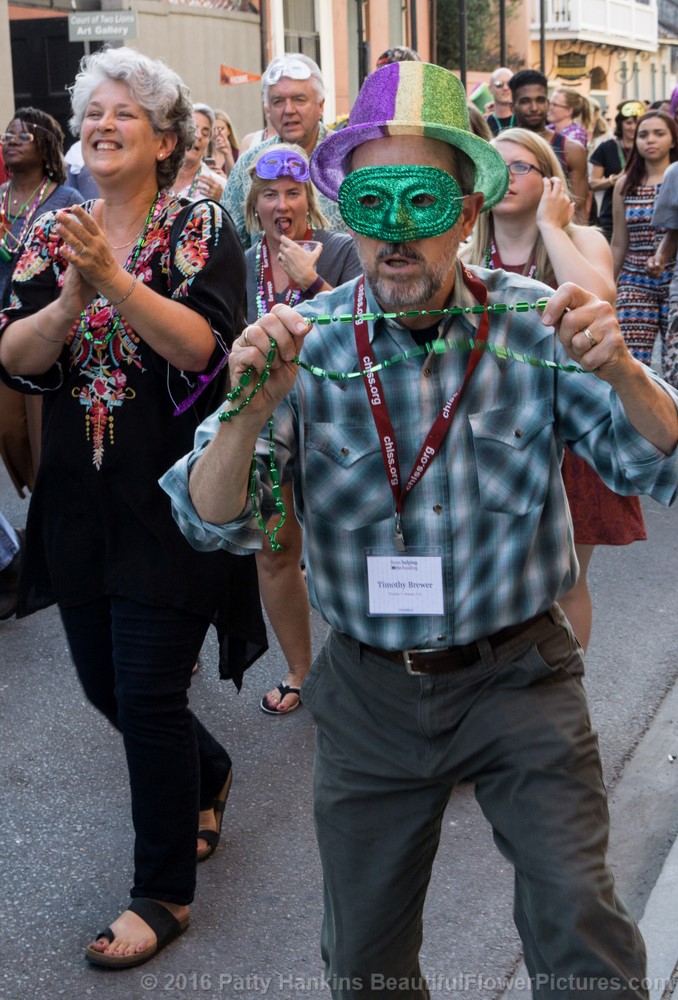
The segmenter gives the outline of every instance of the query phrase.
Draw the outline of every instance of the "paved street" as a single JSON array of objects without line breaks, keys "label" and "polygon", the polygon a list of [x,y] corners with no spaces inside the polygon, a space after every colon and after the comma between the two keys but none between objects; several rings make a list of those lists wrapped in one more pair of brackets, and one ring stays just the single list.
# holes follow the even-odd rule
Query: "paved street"
[{"label": "paved street", "polygon": [[[304,708],[284,720],[267,717],[257,709],[259,697],[284,673],[274,641],[268,655],[248,673],[242,693],[218,680],[210,639],[192,689],[192,707],[227,745],[234,759],[234,780],[219,851],[198,871],[198,891],[188,932],[153,962],[125,974],[92,969],[82,957],[85,943],[124,907],[131,879],[131,836],[125,764],[119,739],[85,701],[74,676],[57,615],[52,609],[25,620],[0,623],[0,832],[0,995],[8,1000],[146,1000],[155,996],[183,1000],[210,1000],[218,996],[299,1000],[330,996],[322,987],[318,944],[321,913],[321,882],[314,840],[310,800],[314,725]],[[652,722],[678,674],[678,509],[667,511],[644,501],[649,541],[621,549],[598,550],[590,572],[595,608],[594,634],[588,662],[588,685],[594,721],[600,733],[606,778],[614,788],[613,860],[622,892],[638,917],[678,830],[677,762],[671,765],[660,741],[652,741]],[[511,921],[512,874],[497,852],[468,786],[455,793],[445,818],[443,836],[428,905],[423,961],[436,997],[462,992],[481,998],[499,997],[519,957],[519,943]],[[3,473],[0,477],[0,506],[17,526],[25,519],[25,505],[14,495]],[[672,717],[660,719],[664,735],[677,735]],[[315,641],[321,643],[325,627],[314,621]],[[643,736],[645,751],[631,757]]]}]

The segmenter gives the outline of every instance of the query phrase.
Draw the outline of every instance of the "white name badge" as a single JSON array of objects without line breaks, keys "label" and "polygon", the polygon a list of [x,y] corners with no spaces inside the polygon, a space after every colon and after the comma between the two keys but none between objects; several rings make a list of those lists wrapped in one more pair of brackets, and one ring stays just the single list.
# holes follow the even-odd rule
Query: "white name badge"
[{"label": "white name badge", "polygon": [[369,616],[397,615],[444,616],[442,557],[436,554],[425,554],[411,550],[400,553],[385,553],[370,551],[366,553],[368,586]]}]

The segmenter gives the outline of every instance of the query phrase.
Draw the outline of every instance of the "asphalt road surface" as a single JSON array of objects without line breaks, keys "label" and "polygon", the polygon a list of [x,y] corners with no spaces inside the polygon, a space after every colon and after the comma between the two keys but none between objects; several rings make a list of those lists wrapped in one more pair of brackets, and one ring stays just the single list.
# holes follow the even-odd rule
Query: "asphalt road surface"
[{"label": "asphalt road surface", "polygon": [[[218,997],[288,1000],[325,997],[319,949],[321,882],[310,808],[314,726],[303,708],[286,718],[271,718],[258,711],[259,698],[285,674],[277,645],[249,671],[241,695],[218,679],[212,639],[206,643],[203,666],[192,685],[191,702],[197,714],[228,747],[234,760],[234,780],[218,852],[198,869],[198,889],[188,932],[149,964],[123,973],[94,969],[84,960],[84,945],[125,907],[131,880],[131,828],[125,764],[120,739],[84,700],[73,672],[57,613],[51,609],[23,620],[0,623],[0,996],[13,1000],[153,1000],[213,1000]],[[594,633],[588,659],[588,687],[594,722],[599,730],[606,777],[618,807],[613,812],[613,863],[621,890],[637,917],[678,830],[677,770],[654,750],[632,759],[639,742],[651,736],[653,720],[671,694],[678,669],[678,512],[646,502],[649,542],[596,552],[590,573],[595,609]],[[512,873],[496,849],[469,787],[461,787],[450,800],[428,901],[422,962],[435,998],[465,994],[486,999],[501,996],[507,976],[518,966],[520,947],[511,919]],[[0,507],[18,527],[25,518],[25,507],[1,473]],[[316,648],[326,628],[316,617],[313,624]]]}]

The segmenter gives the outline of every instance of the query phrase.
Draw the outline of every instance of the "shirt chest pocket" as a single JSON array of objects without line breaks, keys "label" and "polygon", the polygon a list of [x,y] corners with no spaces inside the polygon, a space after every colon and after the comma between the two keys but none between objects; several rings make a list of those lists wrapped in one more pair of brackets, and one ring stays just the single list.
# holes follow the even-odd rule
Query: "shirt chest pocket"
[{"label": "shirt chest pocket", "polygon": [[488,411],[470,415],[469,420],[472,434],[480,501],[484,509],[521,516],[542,505],[547,493],[551,465],[555,460],[555,443],[552,430],[553,416],[551,399],[534,400],[505,409]]},{"label": "shirt chest pocket", "polygon": [[342,530],[355,530],[393,517],[395,505],[384,467],[380,445],[373,427],[335,423],[316,422],[306,427],[305,479],[311,488],[305,490],[305,515],[331,522]]}]

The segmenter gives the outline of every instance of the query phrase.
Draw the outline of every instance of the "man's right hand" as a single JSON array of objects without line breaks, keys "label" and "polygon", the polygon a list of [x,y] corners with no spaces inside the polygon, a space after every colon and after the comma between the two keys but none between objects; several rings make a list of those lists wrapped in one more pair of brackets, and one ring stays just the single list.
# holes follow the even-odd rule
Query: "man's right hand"
[{"label": "man's right hand", "polygon": [[250,416],[265,421],[293,387],[299,369],[294,359],[300,352],[304,337],[313,327],[299,313],[287,306],[279,304],[274,306],[271,312],[259,318],[255,324],[248,325],[243,332],[233,343],[229,360],[229,368],[231,389],[238,385],[244,374],[252,369],[249,384],[243,387],[241,394],[227,408],[234,409],[240,405],[266,367],[267,359],[272,347],[271,340],[275,342],[275,351],[268,379],[246,407]]},{"label": "man's right hand", "polygon": [[302,348],[304,335],[312,328],[300,314],[287,306],[277,304],[271,312],[247,327],[232,345],[229,361],[231,388],[235,387],[246,372],[250,371],[249,382],[234,401],[226,404],[225,411],[235,410],[251,391],[266,366],[272,338],[276,346],[269,377],[247,405],[233,419],[219,424],[219,429],[192,467],[189,484],[190,494],[195,510],[204,521],[216,524],[228,523],[240,516],[247,502],[252,452],[258,435],[268,418],[293,387],[299,368],[294,359]]}]

